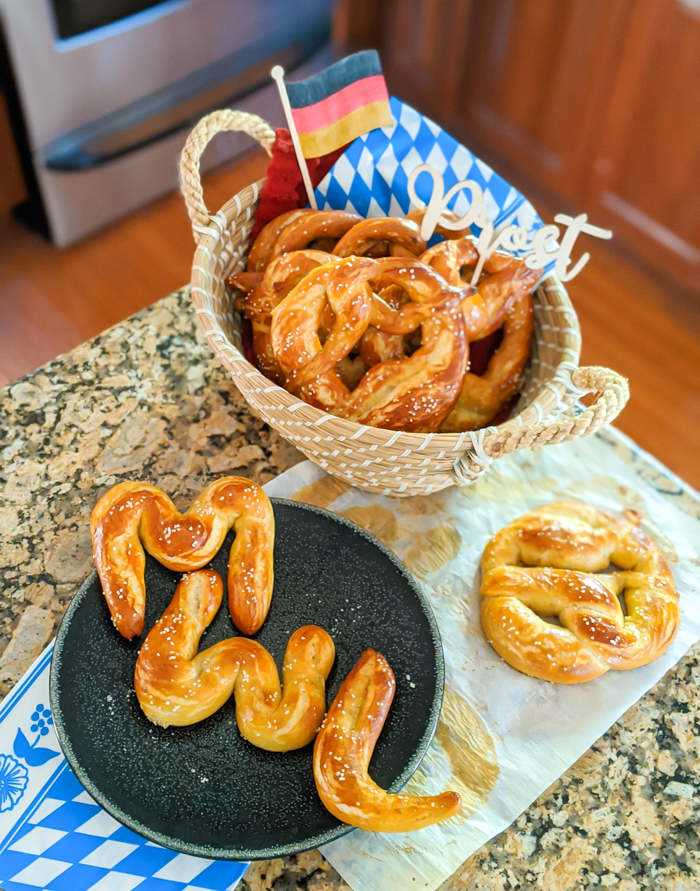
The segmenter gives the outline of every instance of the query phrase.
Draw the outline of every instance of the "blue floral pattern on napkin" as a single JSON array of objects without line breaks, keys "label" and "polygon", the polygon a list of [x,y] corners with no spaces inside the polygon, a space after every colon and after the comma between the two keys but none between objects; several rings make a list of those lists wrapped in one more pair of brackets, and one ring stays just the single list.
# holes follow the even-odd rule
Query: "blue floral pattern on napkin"
[{"label": "blue floral pattern on napkin", "polygon": [[48,680],[53,643],[41,655],[0,706],[0,888],[4,891],[130,891],[138,887],[139,891],[232,891],[249,864],[209,860],[177,853],[145,840],[113,819],[85,792],[60,751],[48,705]]}]

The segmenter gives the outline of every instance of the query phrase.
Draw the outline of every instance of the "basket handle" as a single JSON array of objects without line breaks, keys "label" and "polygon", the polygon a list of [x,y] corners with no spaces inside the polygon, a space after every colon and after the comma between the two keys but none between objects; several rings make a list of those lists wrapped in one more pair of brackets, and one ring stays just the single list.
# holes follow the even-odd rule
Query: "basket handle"
[{"label": "basket handle", "polygon": [[247,133],[260,143],[269,156],[275,139],[275,132],[268,123],[258,116],[250,113],[223,109],[211,113],[202,118],[189,135],[181,155],[179,166],[181,189],[192,225],[195,242],[199,241],[198,228],[210,226],[210,216],[204,201],[200,175],[200,159],[207,145],[218,132],[239,131]]},{"label": "basket handle", "polygon": [[572,383],[584,393],[597,394],[597,400],[578,415],[566,414],[553,421],[526,427],[517,427],[490,435],[485,435],[476,448],[457,460],[453,468],[453,474],[458,485],[471,485],[493,460],[518,449],[531,448],[573,440],[591,435],[616,418],[624,407],[629,397],[629,388],[627,379],[607,368],[593,366],[576,369],[572,374]]}]

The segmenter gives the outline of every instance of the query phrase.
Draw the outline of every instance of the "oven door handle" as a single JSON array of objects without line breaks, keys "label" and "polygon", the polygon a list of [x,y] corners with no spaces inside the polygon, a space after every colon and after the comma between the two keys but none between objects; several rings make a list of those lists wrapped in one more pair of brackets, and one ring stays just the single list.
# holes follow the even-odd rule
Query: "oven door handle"
[{"label": "oven door handle", "polygon": [[95,168],[170,136],[178,131],[191,129],[204,114],[216,109],[229,106],[271,82],[270,69],[279,64],[290,73],[329,43],[331,31],[330,16],[324,13],[311,23],[305,21],[303,31],[287,36],[287,40],[262,41],[230,55],[164,88],[60,137],[44,148],[40,159],[46,168],[54,171],[75,172]]}]

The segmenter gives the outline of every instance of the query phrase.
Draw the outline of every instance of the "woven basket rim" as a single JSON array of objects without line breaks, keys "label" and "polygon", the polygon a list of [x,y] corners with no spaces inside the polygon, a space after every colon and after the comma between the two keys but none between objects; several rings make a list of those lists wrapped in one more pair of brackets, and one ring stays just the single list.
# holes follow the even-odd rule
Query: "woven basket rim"
[{"label": "woven basket rim", "polygon": [[204,305],[203,298],[208,292],[206,279],[212,276],[209,264],[224,265],[218,275],[223,277],[244,266],[249,245],[247,238],[234,253],[224,251],[213,261],[220,241],[242,214],[252,220],[252,209],[266,180],[262,179],[243,189],[226,202],[218,212],[210,215],[210,226],[200,228],[192,269],[191,295],[198,319],[210,347],[236,380],[243,377],[248,385],[261,387],[264,392],[291,412],[301,412],[305,423],[320,427],[330,425],[344,431],[338,438],[351,441],[371,432],[378,446],[398,442],[408,449],[419,450],[429,442],[432,447],[443,447],[445,451],[457,451],[482,442],[486,435],[502,434],[510,430],[539,423],[562,406],[569,408],[576,400],[576,388],[571,385],[571,372],[578,368],[581,348],[581,334],[577,315],[565,288],[555,275],[546,276],[534,290],[557,290],[561,303],[554,308],[567,319],[561,330],[570,337],[560,352],[568,354],[552,370],[552,377],[541,386],[537,396],[520,410],[519,414],[498,425],[460,433],[421,433],[397,431],[360,424],[325,412],[306,403],[263,375],[230,340],[216,315]]}]

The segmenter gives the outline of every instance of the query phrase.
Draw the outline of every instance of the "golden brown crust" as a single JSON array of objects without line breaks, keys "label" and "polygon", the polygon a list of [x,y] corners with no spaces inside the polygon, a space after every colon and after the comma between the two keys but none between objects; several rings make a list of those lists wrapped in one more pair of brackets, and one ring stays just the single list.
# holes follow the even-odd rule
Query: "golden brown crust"
[{"label": "golden brown crust", "polygon": [[397,247],[406,249],[402,256],[417,257],[426,250],[426,243],[420,236],[418,223],[407,219],[390,217],[388,218],[375,218],[363,220],[355,224],[336,244],[333,251],[338,257],[360,256],[372,254],[373,257],[394,255],[391,249]]},{"label": "golden brown crust", "polygon": [[502,323],[515,298],[523,292],[530,292],[541,276],[542,270],[530,270],[521,259],[501,252],[494,252],[485,262],[476,290],[469,285],[478,259],[475,240],[471,235],[460,239],[441,242],[429,249],[419,259],[433,268],[452,286],[469,289],[462,300],[469,341],[481,339],[494,332]]},{"label": "golden brown crust", "polygon": [[267,495],[258,485],[243,477],[225,477],[209,485],[183,515],[177,510],[169,497],[157,487],[141,482],[124,482],[107,491],[93,508],[90,522],[95,564],[114,623],[120,634],[129,639],[142,633],[145,610],[144,548],[168,569],[183,572],[204,567],[218,551],[230,529],[235,528],[236,534],[229,556],[228,589],[230,611],[236,626],[245,634],[253,634],[262,626],[269,608],[273,586],[274,515]]},{"label": "golden brown crust", "polygon": [[318,211],[310,210],[302,217],[297,218],[283,228],[275,242],[270,260],[289,252],[313,248],[314,243],[322,240],[326,243],[335,242],[340,238],[362,219],[359,215],[345,211]]},{"label": "golden brown crust", "polygon": [[[528,269],[521,260],[497,251],[486,260],[477,289],[467,284],[479,257],[473,235],[439,229],[448,240],[426,250],[418,228],[425,209],[403,218],[363,219],[343,211],[292,211],[269,223],[255,242],[248,270],[268,269],[257,283],[252,271],[231,277],[231,285],[247,293],[237,303],[251,320],[257,365],[268,377],[313,406],[363,424],[410,432],[459,432],[486,427],[514,396],[530,352],[533,320],[530,290],[542,271]],[[468,342],[486,337],[504,323],[504,338],[483,375],[468,374]],[[460,294],[463,324],[455,318],[450,300]],[[321,243],[333,249],[333,255],[299,249]],[[312,262],[282,261],[295,256],[317,256]]]},{"label": "golden brown crust", "polygon": [[300,218],[309,214],[312,210],[306,209],[295,209],[285,212],[271,221],[261,230],[251,248],[248,257],[247,272],[263,273],[273,257],[273,251],[278,238],[284,229]]},{"label": "golden brown crust", "polygon": [[530,354],[533,326],[533,314],[532,297],[525,289],[516,292],[505,319],[503,339],[500,345],[489,361],[485,372],[479,376],[467,371],[456,404],[442,426],[442,432],[458,432],[478,429],[487,425],[517,392],[522,373]]},{"label": "golden brown crust", "polygon": [[[502,658],[521,672],[557,683],[573,684],[593,679],[610,669],[625,670],[648,664],[664,652],[677,634],[680,621],[677,596],[668,564],[657,546],[638,528],[642,517],[628,510],[622,518],[580,502],[563,502],[540,507],[505,527],[490,540],[482,556],[481,615],[485,635]],[[561,627],[545,622],[544,618],[558,617]],[[595,575],[612,565],[618,568],[614,572]],[[624,599],[625,613],[619,600]]]},{"label": "golden brown crust", "polygon": [[450,413],[458,398],[467,367],[468,349],[463,316],[458,299],[454,299],[435,309],[422,325],[422,345],[409,357],[396,361],[385,361],[371,367],[348,399],[333,412],[358,423],[389,429],[427,433],[437,431]]},{"label": "golden brown crust", "polygon": [[[391,258],[373,259],[353,257],[334,261],[310,272],[273,312],[270,340],[275,357],[285,374],[285,387],[311,404],[360,423],[416,432],[436,431],[457,400],[466,369],[467,343],[459,302],[463,292],[449,287],[439,275],[417,260]],[[403,341],[382,343],[383,338],[412,332],[422,325],[422,345],[409,357],[381,361],[366,372],[352,394],[341,378],[336,367],[363,338],[371,323],[378,333],[364,344],[364,357],[370,357],[372,347],[378,356],[403,347]],[[335,320],[323,345],[319,336],[323,307],[331,306]],[[396,305],[376,296],[395,288],[406,294],[409,303]]]},{"label": "golden brown crust", "polygon": [[381,654],[368,649],[363,654],[342,685],[319,731],[314,748],[313,767],[317,791],[325,807],[341,821],[369,831],[386,832],[404,832],[422,828],[453,816],[461,808],[461,799],[457,793],[446,791],[439,795],[418,797],[388,793],[375,784],[369,776],[368,769],[375,745],[386,720],[395,693],[395,679],[390,666]]},{"label": "golden brown crust", "polygon": [[[272,312],[310,271],[328,262],[328,255],[319,251],[296,251],[281,256],[271,261],[261,276],[259,283],[248,293],[243,305],[244,313],[251,323],[253,340],[253,349],[258,367],[268,377],[281,385],[284,381],[284,374],[275,357],[270,340],[270,332],[272,320]],[[240,275],[234,279],[240,280]]]},{"label": "golden brown crust", "polygon": [[325,712],[325,681],[332,666],[335,653],[332,639],[323,629],[312,625],[302,627],[291,635],[285,652],[282,688],[274,661],[268,652],[257,642],[241,637],[227,639],[198,654],[199,641],[204,630],[212,621],[221,603],[223,588],[221,578],[214,571],[202,570],[185,575],[179,584],[171,603],[149,633],[140,651],[135,670],[135,688],[141,708],[149,719],[160,726],[183,726],[199,722],[214,713],[234,694],[237,722],[242,735],[255,746],[271,751],[287,751],[305,746],[313,740]]}]

